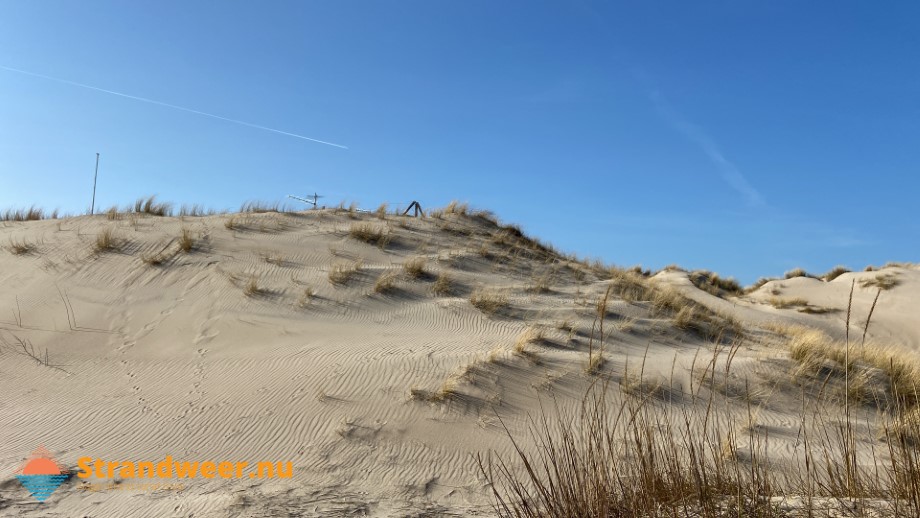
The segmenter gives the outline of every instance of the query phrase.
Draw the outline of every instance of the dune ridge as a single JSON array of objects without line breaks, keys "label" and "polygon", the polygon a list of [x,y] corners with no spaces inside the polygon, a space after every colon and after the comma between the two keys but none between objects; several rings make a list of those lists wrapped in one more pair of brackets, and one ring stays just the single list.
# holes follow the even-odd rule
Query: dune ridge
[{"label": "dune ridge", "polygon": [[[848,293],[854,284],[855,323],[864,318],[878,291],[878,276],[891,276],[897,283],[880,294],[866,339],[912,356],[920,346],[920,323],[916,319],[920,268],[910,265],[841,274],[830,281],[806,277],[769,281],[751,292],[720,297],[694,286],[687,271],[670,269],[647,275],[568,257],[485,214],[454,204],[421,219],[343,209],[166,216],[135,212],[0,224],[0,359],[0,465],[12,470],[41,443],[72,469],[78,456],[157,461],[168,455],[191,460],[292,461],[296,474],[289,480],[191,480],[181,492],[84,491],[73,478],[47,500],[61,516],[269,516],[277,512],[321,516],[492,515],[492,493],[477,465],[476,452],[514,453],[505,430],[525,437],[530,416],[555,411],[546,401],[575,406],[597,379],[611,380],[618,398],[645,388],[624,381],[628,372],[680,389],[693,386],[693,362],[743,334],[746,339],[735,355],[733,373],[746,376],[764,399],[757,423],[771,434],[771,451],[778,461],[796,456],[798,409],[785,405],[800,395],[775,389],[797,365],[788,352],[790,326],[821,330],[831,341],[843,338]],[[0,490],[0,516],[44,515],[23,490],[4,478]],[[604,335],[597,334],[598,302],[616,285],[603,311]],[[433,289],[445,272],[452,281],[449,295]],[[628,296],[629,282],[649,291]],[[776,304],[777,298],[805,301],[801,304]],[[604,359],[592,367],[589,349]],[[335,281],[336,267],[352,271]],[[489,304],[473,303],[485,292]]]}]

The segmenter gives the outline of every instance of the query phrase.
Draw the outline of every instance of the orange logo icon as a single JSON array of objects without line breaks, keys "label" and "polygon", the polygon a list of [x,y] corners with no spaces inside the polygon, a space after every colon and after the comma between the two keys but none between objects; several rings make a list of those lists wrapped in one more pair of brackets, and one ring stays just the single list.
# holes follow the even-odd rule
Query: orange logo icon
[{"label": "orange logo icon", "polygon": [[59,466],[48,450],[41,446],[32,452],[31,456],[22,466],[16,476],[20,482],[37,501],[43,502],[65,481],[69,478],[70,474]]}]

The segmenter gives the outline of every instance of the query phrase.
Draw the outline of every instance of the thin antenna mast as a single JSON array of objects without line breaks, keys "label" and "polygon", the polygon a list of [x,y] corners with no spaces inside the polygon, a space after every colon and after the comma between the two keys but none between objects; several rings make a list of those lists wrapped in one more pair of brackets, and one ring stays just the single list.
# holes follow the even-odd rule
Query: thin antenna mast
[{"label": "thin antenna mast", "polygon": [[91,208],[91,215],[95,214],[94,213],[94,209],[97,180],[100,155],[97,151],[96,156],[96,162],[94,178],[93,194]]}]

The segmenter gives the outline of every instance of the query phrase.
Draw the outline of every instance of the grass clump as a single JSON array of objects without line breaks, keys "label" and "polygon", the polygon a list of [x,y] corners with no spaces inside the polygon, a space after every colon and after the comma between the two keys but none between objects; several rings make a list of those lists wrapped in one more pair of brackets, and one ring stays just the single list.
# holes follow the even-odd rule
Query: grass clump
[{"label": "grass clump", "polygon": [[740,295],[744,291],[741,285],[733,278],[723,278],[715,273],[703,270],[699,270],[690,273],[688,277],[692,283],[700,289],[718,297],[723,297],[727,295]]},{"label": "grass clump", "polygon": [[173,256],[172,254],[168,254],[164,252],[159,253],[143,255],[141,259],[144,263],[150,266],[161,266],[168,262]]},{"label": "grass clump", "polygon": [[459,390],[460,380],[457,376],[451,376],[446,379],[437,390],[433,391],[425,390],[413,387],[410,391],[410,397],[415,400],[426,401],[432,403],[443,403],[460,396],[461,394]]},{"label": "grass clump", "polygon": [[392,293],[395,290],[399,275],[395,272],[389,271],[381,274],[375,282],[373,289],[375,293],[382,294]]},{"label": "grass clump", "polygon": [[639,375],[626,371],[619,381],[620,390],[625,394],[635,397],[655,397],[661,395],[664,391],[665,387],[660,380],[654,380],[644,376],[641,372]]},{"label": "grass clump", "polygon": [[[815,374],[825,369],[840,373],[849,373],[848,390],[857,401],[872,399],[884,406],[896,406],[912,408],[920,401],[920,361],[913,355],[903,350],[866,342],[865,338],[871,316],[864,325],[862,342],[857,346],[839,342],[832,339],[822,331],[804,326],[788,326],[773,329],[787,337],[790,357],[799,364],[798,374]],[[877,385],[884,385],[885,401],[879,401],[878,395],[871,398],[860,397],[858,393],[879,393],[879,387],[867,387],[868,380]],[[881,373],[881,378],[872,372]]]},{"label": "grass clump", "polygon": [[354,223],[349,229],[349,236],[363,242],[381,247],[385,247],[390,242],[391,237],[385,226],[373,225],[366,223]]},{"label": "grass clump", "polygon": [[732,398],[714,391],[699,395],[674,410],[662,398],[675,387],[626,373],[620,381],[620,391],[635,397],[613,398],[607,385],[594,385],[577,405],[555,403],[555,407],[530,418],[523,434],[530,440],[522,441],[506,426],[512,456],[492,452],[477,454],[478,467],[493,495],[494,511],[501,518],[539,518],[597,517],[614,518],[695,517],[789,518],[795,516],[918,516],[920,512],[920,455],[915,445],[920,435],[920,414],[900,414],[885,430],[881,454],[872,453],[858,464],[854,460],[851,420],[839,427],[829,424],[840,412],[822,402],[801,416],[800,430],[818,429],[818,434],[802,433],[800,459],[781,469],[771,462],[771,437],[750,424],[734,424],[733,412],[746,413],[751,423],[751,402],[733,403]]},{"label": "grass clump", "polygon": [[586,374],[591,375],[597,375],[606,364],[607,360],[602,349],[590,354],[585,370]]},{"label": "grass clump", "polygon": [[163,217],[172,215],[172,204],[164,202],[156,202],[156,195],[153,195],[146,198],[140,198],[136,200],[133,208],[133,212],[139,214],[144,214]]},{"label": "grass clump", "polygon": [[528,345],[542,342],[545,338],[545,334],[543,330],[535,327],[529,327],[519,334],[515,342],[513,350],[516,354],[523,355],[530,354],[526,349]]},{"label": "grass clump", "polygon": [[494,315],[509,308],[508,298],[505,294],[495,290],[481,289],[476,289],[471,295],[469,300],[472,305],[484,313],[490,315]]},{"label": "grass clump", "polygon": [[820,277],[825,281],[828,282],[832,281],[841,275],[845,273],[849,273],[851,270],[843,266],[837,266],[832,269]]},{"label": "grass clump", "polygon": [[783,309],[799,307],[807,307],[809,304],[807,300],[799,297],[795,298],[788,298],[772,297],[767,300],[769,304],[778,309]]},{"label": "grass clump", "polygon": [[285,212],[285,208],[279,202],[270,203],[258,201],[248,201],[241,205],[239,212],[246,213],[272,213]]},{"label": "grass clump", "polygon": [[446,207],[439,209],[432,210],[430,214],[435,218],[441,218],[446,215],[452,215],[465,216],[469,213],[469,208],[468,204],[459,202],[455,200],[449,203]]},{"label": "grass clump", "polygon": [[726,314],[718,313],[699,303],[685,296],[672,287],[659,285],[645,277],[644,272],[617,268],[607,268],[611,276],[608,295],[620,298],[630,303],[649,302],[654,312],[672,315],[676,327],[694,332],[702,337],[712,340],[721,340],[744,334],[743,326],[734,318]]},{"label": "grass clump", "polygon": [[337,285],[343,285],[348,283],[359,273],[363,266],[360,260],[353,263],[337,263],[333,265],[328,274],[328,277],[331,283]]},{"label": "grass clump", "polygon": [[14,255],[25,255],[33,253],[37,246],[33,243],[28,241],[24,238],[17,240],[11,237],[8,246],[6,247],[9,252]]},{"label": "grass clump", "polygon": [[732,316],[715,312],[707,307],[686,297],[676,290],[669,287],[655,287],[652,296],[651,305],[657,312],[670,313],[673,318],[673,324],[680,329],[694,332],[700,336],[710,340],[721,341],[734,337],[743,335],[744,330],[742,324]]},{"label": "grass clump", "polygon": [[107,228],[98,234],[93,245],[94,252],[99,253],[103,253],[113,251],[118,248],[118,240],[115,235],[114,230],[110,228]]},{"label": "grass clump", "polygon": [[178,215],[181,217],[200,217],[213,215],[217,213],[214,209],[206,209],[202,206],[198,204],[186,205],[188,204],[183,204],[180,208]]},{"label": "grass clump", "polygon": [[249,278],[244,285],[243,290],[244,294],[248,297],[256,297],[262,295],[268,294],[270,292],[261,286],[258,277],[254,274],[249,277]]},{"label": "grass clump", "polygon": [[784,277],[786,280],[799,277],[816,278],[816,276],[811,274],[807,272],[801,268],[796,268],[785,272]]},{"label": "grass clump", "polygon": [[900,283],[895,274],[879,274],[872,278],[864,279],[858,282],[862,288],[869,288],[874,287],[883,290],[887,290],[891,289]]},{"label": "grass clump", "polygon": [[554,277],[551,274],[547,273],[546,274],[535,276],[531,285],[526,290],[532,293],[540,293],[540,294],[552,292],[552,288],[555,283]]},{"label": "grass clump", "polygon": [[189,229],[183,228],[180,233],[178,241],[179,250],[185,253],[189,253],[195,248],[196,240]]},{"label": "grass clump", "polygon": [[315,297],[315,292],[314,288],[310,287],[305,287],[298,301],[297,306],[303,308],[309,306]]},{"label": "grass clump", "polygon": [[651,286],[648,280],[642,275],[629,271],[617,268],[610,268],[610,294],[623,300],[629,302],[648,301],[652,299],[656,292]]},{"label": "grass clump", "polygon": [[779,279],[766,277],[760,277],[755,283],[748,287],[743,291],[746,293],[750,293],[755,291],[762,287],[766,284],[770,282]]},{"label": "grass clump", "polygon": [[441,271],[431,288],[432,293],[438,296],[449,296],[453,294],[455,289],[454,283],[452,277],[445,271]]},{"label": "grass clump", "polygon": [[[34,206],[27,209],[8,209],[0,213],[0,221],[22,222],[27,221],[34,221],[46,219],[45,210]],[[56,219],[58,215],[56,210],[50,215],[50,219]]]},{"label": "grass clump", "polygon": [[[610,398],[608,384],[593,384],[578,405],[560,404],[529,419],[526,431],[530,441],[517,440],[509,427],[504,428],[512,445],[510,457],[492,452],[477,455],[478,470],[493,493],[494,510],[501,518],[584,517],[626,518],[679,517],[720,518],[728,517],[779,518],[798,516],[920,516],[920,415],[915,402],[897,396],[879,446],[872,437],[873,428],[861,415],[850,413],[850,394],[869,397],[880,392],[866,387],[879,378],[870,369],[882,371],[894,382],[893,395],[916,393],[920,379],[920,360],[863,344],[857,349],[850,347],[848,309],[846,344],[838,344],[818,330],[782,324],[764,326],[789,338],[790,355],[823,370],[813,386],[824,388],[830,377],[822,375],[827,362],[842,363],[855,381],[852,389],[847,378],[846,411],[841,413],[837,400],[816,397],[808,401],[803,387],[795,457],[789,462],[774,463],[773,433],[757,424],[757,415],[764,406],[755,403],[745,378],[743,395],[715,389],[716,357],[721,354],[726,361],[718,367],[725,381],[737,378],[729,369],[740,343],[714,355],[709,375],[688,387],[691,397],[674,406],[664,395],[687,392],[683,382],[675,387],[673,373],[670,384],[644,382],[645,354],[639,377],[625,372],[620,381],[621,392],[642,397]],[[871,311],[862,333],[868,329]]]},{"label": "grass clump", "polygon": [[426,265],[426,259],[422,257],[414,257],[407,260],[403,263],[403,270],[409,278],[416,279],[425,277],[426,273],[425,267]]}]

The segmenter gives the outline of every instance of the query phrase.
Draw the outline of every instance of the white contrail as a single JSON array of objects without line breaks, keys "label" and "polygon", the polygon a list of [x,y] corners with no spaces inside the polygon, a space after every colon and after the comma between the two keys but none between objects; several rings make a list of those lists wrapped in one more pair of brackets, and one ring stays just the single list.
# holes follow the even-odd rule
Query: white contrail
[{"label": "white contrail", "polygon": [[250,127],[327,145],[344,149],[348,149],[346,146],[316,139],[280,130],[226,117],[142,97],[135,96],[63,79],[14,68],[0,65],[0,69],[40,78],[83,88],[110,94],[126,98],[183,111]]},{"label": "white contrail", "polygon": [[688,121],[678,114],[658,91],[652,91],[649,96],[661,116],[675,129],[697,144],[720,171],[723,179],[734,189],[744,196],[751,206],[765,206],[766,202],[762,196],[735,165],[726,158],[715,142],[703,129]]}]

